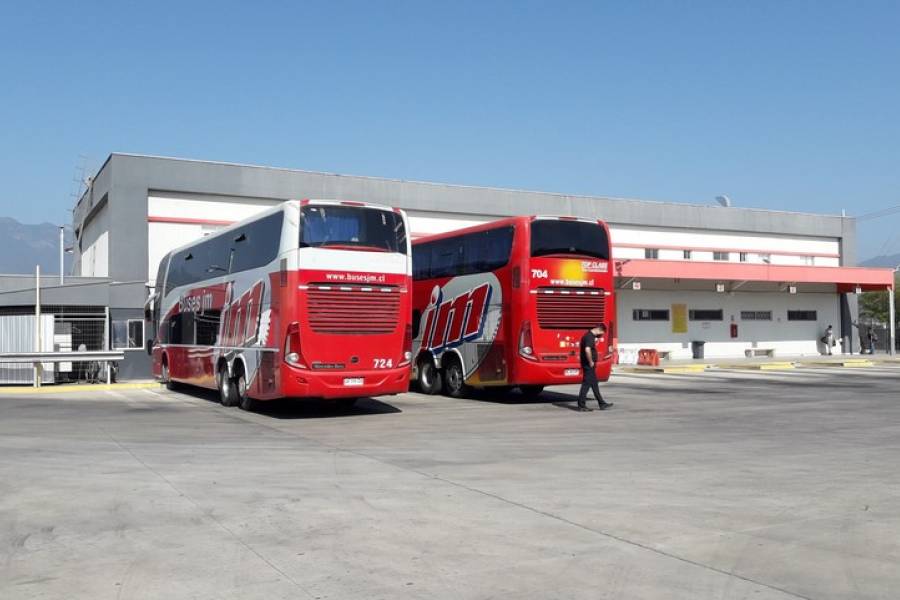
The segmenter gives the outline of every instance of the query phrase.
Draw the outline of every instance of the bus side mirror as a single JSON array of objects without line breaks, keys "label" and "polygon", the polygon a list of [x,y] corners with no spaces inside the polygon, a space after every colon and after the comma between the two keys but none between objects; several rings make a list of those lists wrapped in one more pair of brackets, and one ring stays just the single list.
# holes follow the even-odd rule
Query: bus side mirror
[{"label": "bus side mirror", "polygon": [[152,351],[154,340],[152,339],[147,339],[145,345],[147,354],[152,356]]}]

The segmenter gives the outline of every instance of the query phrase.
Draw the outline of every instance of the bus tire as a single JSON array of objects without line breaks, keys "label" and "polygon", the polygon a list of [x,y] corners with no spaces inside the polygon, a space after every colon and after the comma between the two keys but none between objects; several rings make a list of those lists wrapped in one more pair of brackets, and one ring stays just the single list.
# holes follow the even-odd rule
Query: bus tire
[{"label": "bus tire", "polygon": [[217,373],[217,386],[219,391],[221,404],[226,407],[232,407],[237,406],[240,400],[238,396],[236,386],[233,380],[229,375],[226,364],[222,364]]},{"label": "bus tire", "polygon": [[161,379],[165,386],[167,390],[173,391],[177,389],[177,383],[171,379],[168,365],[167,360],[163,360],[161,368]]},{"label": "bus tire", "polygon": [[454,356],[447,361],[447,365],[444,369],[443,380],[444,393],[448,396],[455,398],[465,398],[470,392],[470,388],[465,382],[465,377],[460,360]]},{"label": "bus tire", "polygon": [[431,359],[425,358],[418,364],[417,383],[420,392],[427,395],[434,395],[439,393],[442,389],[442,379],[440,371],[436,367]]},{"label": "bus tire", "polygon": [[519,389],[523,397],[527,400],[534,400],[538,398],[544,389],[544,385],[520,385]]},{"label": "bus tire", "polygon": [[235,388],[235,392],[238,399],[238,403],[241,409],[250,412],[254,411],[256,407],[256,403],[253,399],[249,397],[249,391],[245,372],[242,363],[236,362],[234,366],[234,376],[232,380]]}]

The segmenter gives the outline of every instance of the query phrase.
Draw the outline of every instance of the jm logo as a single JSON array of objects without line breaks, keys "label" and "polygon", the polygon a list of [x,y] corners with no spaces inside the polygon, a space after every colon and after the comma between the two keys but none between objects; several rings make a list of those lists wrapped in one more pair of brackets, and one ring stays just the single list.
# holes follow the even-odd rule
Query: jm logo
[{"label": "jm logo", "polygon": [[482,335],[491,295],[491,287],[489,283],[485,283],[444,302],[443,293],[439,286],[435,286],[431,294],[431,299],[423,317],[425,324],[421,347],[437,353],[471,340],[476,339]]}]

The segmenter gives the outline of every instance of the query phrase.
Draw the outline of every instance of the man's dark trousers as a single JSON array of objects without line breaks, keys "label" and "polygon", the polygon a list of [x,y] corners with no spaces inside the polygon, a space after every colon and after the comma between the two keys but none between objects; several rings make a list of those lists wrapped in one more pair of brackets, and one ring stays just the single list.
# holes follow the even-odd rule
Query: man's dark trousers
[{"label": "man's dark trousers", "polygon": [[605,403],[601,395],[596,374],[595,369],[590,367],[582,367],[583,377],[578,399],[578,407],[582,408],[586,407],[586,399],[588,390],[591,389],[601,408]]}]

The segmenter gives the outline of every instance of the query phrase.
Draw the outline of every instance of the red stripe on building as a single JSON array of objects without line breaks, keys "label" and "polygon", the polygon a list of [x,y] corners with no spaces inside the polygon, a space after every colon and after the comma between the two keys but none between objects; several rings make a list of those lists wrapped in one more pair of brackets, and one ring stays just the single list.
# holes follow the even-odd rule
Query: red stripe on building
[{"label": "red stripe on building", "polygon": [[690,246],[658,245],[650,243],[635,244],[633,243],[617,243],[613,241],[613,248],[653,249],[683,251],[687,250],[695,252],[719,252],[757,254],[789,256],[799,256],[833,258],[838,258],[841,256],[837,253],[817,252],[801,252],[770,249],[734,248]]},{"label": "red stripe on building", "polygon": [[883,290],[893,286],[893,270],[881,268],[847,267],[807,266],[688,261],[643,260],[628,260],[616,261],[616,273],[617,277],[660,279],[677,279],[723,281],[752,281],[786,283],[804,283],[835,284],[841,287],[841,291],[853,291],[857,286],[864,290]]},{"label": "red stripe on building", "polygon": [[147,216],[147,221],[153,223],[193,224],[227,226],[235,223],[238,221],[230,220],[220,220],[204,219],[184,217],[150,216]]}]

